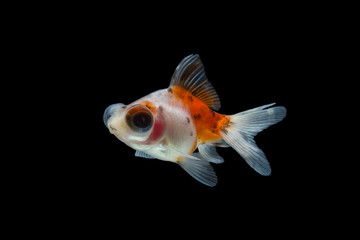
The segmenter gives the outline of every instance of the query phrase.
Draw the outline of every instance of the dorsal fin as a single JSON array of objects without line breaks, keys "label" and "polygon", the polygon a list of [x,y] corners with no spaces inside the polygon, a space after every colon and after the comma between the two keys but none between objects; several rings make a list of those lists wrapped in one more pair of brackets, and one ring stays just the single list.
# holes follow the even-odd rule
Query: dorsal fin
[{"label": "dorsal fin", "polygon": [[200,100],[206,104],[211,108],[215,110],[220,110],[220,100],[215,90],[210,83],[206,77],[203,65],[198,54],[190,55],[186,57],[180,62],[175,71],[172,77],[171,81],[170,86],[180,86],[182,87]]}]

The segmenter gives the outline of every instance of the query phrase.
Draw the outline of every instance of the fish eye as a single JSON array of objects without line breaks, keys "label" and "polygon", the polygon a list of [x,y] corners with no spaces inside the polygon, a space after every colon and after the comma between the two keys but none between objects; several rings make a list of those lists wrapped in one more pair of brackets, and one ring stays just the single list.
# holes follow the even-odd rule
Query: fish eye
[{"label": "fish eye", "polygon": [[153,124],[153,116],[150,110],[147,108],[141,105],[136,105],[129,109],[129,110],[126,115],[126,121],[129,127],[134,131],[142,133],[146,132],[151,129],[151,128]]},{"label": "fish eye", "polygon": [[134,113],[132,120],[133,120],[133,124],[138,128],[142,128],[140,129],[146,128],[150,125],[152,120],[150,115],[147,113],[144,112]]}]

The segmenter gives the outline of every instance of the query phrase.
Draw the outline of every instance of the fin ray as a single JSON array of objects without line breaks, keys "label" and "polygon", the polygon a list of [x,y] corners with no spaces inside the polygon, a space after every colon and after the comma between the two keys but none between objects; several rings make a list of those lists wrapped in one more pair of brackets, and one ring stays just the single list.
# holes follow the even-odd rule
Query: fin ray
[{"label": "fin ray", "polygon": [[217,183],[218,182],[216,174],[213,168],[209,162],[201,158],[201,155],[198,153],[194,153],[191,155],[185,154],[178,151],[167,146],[164,146],[166,149],[175,152],[184,158],[180,161],[178,163],[186,172],[198,181],[205,185],[212,187],[214,187]]},{"label": "fin ray", "polygon": [[137,157],[139,157],[149,159],[156,159],[154,157],[145,153],[141,151],[136,150],[135,155]]},{"label": "fin ray", "polygon": [[209,162],[205,160],[198,158],[197,159],[191,158],[184,158],[179,164],[186,172],[198,181],[208,186],[213,187],[217,184],[218,180],[217,179],[216,173],[214,172],[213,168]]},{"label": "fin ray", "polygon": [[205,73],[203,65],[198,54],[190,55],[186,57],[180,62],[175,71],[172,77],[171,81],[170,86],[181,86],[207,105],[211,108],[215,110],[219,110],[221,105],[220,100],[215,90],[211,84],[208,80]]},{"label": "fin ray", "polygon": [[233,115],[230,116],[230,120],[231,124],[226,128],[221,131],[221,135],[225,142],[235,149],[253,169],[262,175],[267,176],[271,174],[271,167],[264,153],[256,144],[254,138],[255,135],[268,127],[281,121],[286,115],[286,108],[281,106],[277,107],[268,108],[276,103],[273,103],[256,108]]},{"label": "fin ray", "polygon": [[216,147],[210,145],[204,144],[200,144],[198,147],[199,152],[204,159],[210,162],[218,164],[224,162],[224,159],[217,153],[216,148]]}]

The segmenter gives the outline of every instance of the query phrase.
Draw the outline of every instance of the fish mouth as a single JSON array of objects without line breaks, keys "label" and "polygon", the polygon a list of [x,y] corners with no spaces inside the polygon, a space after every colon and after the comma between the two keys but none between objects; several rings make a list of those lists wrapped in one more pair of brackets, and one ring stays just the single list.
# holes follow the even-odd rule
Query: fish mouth
[{"label": "fish mouth", "polygon": [[116,103],[118,104],[113,104],[107,107],[104,112],[103,117],[103,121],[106,127],[108,128],[108,120],[112,117],[115,112],[117,112],[117,110],[124,106],[125,106],[125,105],[121,103]]}]

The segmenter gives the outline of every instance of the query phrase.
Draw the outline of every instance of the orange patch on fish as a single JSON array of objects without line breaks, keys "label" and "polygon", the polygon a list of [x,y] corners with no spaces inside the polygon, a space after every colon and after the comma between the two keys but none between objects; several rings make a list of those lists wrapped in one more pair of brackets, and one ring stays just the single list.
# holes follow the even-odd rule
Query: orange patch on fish
[{"label": "orange patch on fish", "polygon": [[200,140],[200,143],[211,141],[216,141],[221,139],[220,133],[222,129],[223,129],[229,125],[230,119],[227,115],[220,114],[216,112],[211,109],[203,102],[186,90],[180,86],[172,86],[170,92],[178,99],[182,101],[185,106],[188,106],[193,120],[196,127],[197,135]]},{"label": "orange patch on fish", "polygon": [[140,104],[148,108],[151,112],[155,113],[156,109],[156,106],[152,103],[149,101],[145,101],[141,103]]}]

